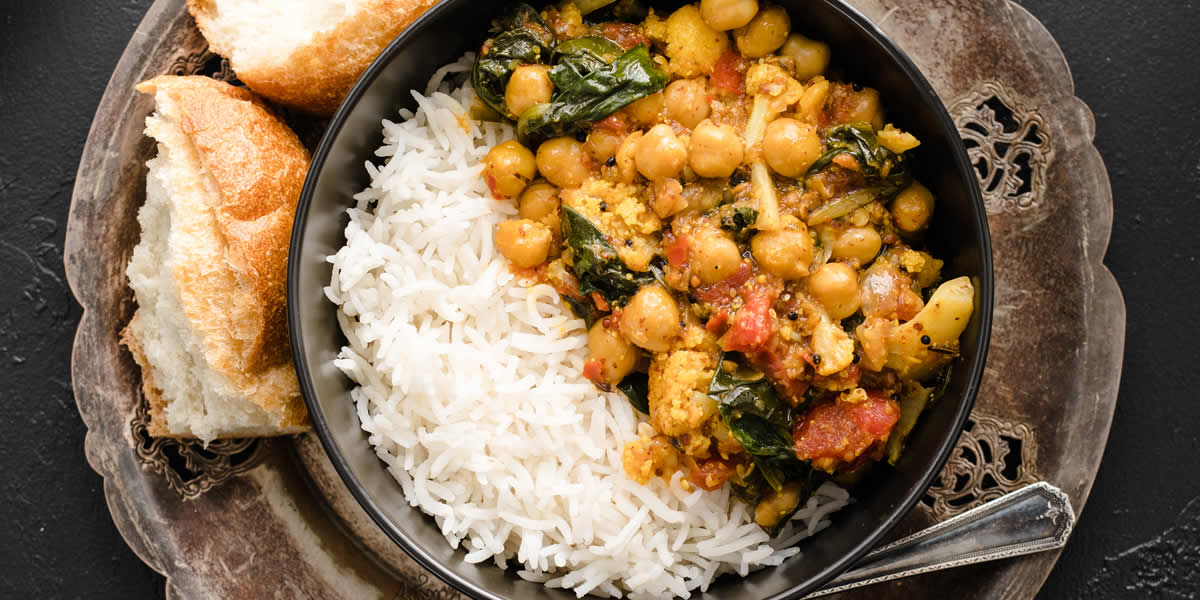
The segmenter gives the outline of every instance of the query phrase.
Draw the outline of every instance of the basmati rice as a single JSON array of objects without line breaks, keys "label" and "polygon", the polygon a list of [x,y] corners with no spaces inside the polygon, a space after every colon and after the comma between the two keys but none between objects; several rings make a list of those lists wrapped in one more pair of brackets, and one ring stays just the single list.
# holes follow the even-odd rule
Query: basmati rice
[{"label": "basmati rice", "polygon": [[516,213],[513,203],[493,200],[481,176],[481,161],[491,146],[514,136],[510,125],[470,121],[465,108],[474,100],[469,84],[456,88],[473,61],[469,56],[438,71],[424,95],[413,92],[419,110],[401,112],[401,122],[383,121],[382,165],[366,164],[372,185],[356,196],[345,233],[347,244],[332,258],[333,278],[325,293],[339,308],[338,320],[348,340],[335,364],[359,385],[351,392],[364,430],[411,505],[432,516],[452,547],[464,549],[463,559],[474,564],[490,560],[502,569],[515,560],[518,577],[601,597],[657,598],[703,592],[719,575],[778,564],[798,553],[795,543],[828,525],[827,515],[850,502],[847,493],[831,484],[823,485],[774,542],[753,523],[753,514],[725,488],[716,492],[684,491],[678,475],[643,486],[626,479],[621,462],[622,445],[635,438],[640,418],[620,394],[600,392],[580,374],[586,357],[586,329],[549,286],[528,286],[513,275],[492,242],[495,225]]}]

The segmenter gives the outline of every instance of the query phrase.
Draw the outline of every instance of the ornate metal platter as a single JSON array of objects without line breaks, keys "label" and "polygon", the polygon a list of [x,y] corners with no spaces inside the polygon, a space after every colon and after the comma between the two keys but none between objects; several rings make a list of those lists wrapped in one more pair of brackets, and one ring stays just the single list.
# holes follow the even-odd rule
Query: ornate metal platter
[{"label": "ornate metal platter", "polygon": [[[939,481],[894,535],[898,537],[1034,481],[1047,480],[1065,491],[1078,511],[1084,506],[1101,458],[1115,406],[1124,340],[1125,308],[1115,280],[1101,263],[1111,229],[1112,197],[1105,169],[1093,145],[1094,123],[1089,109],[1077,98],[1066,62],[1050,34],[1024,9],[1008,0],[849,0],[890,34],[925,72],[956,119],[984,185],[994,247],[997,282],[995,322],[987,371],[975,411]],[[208,52],[181,0],[158,0],[150,9],[122,57],[97,112],[80,165],[67,231],[65,262],[73,290],[85,310],[73,351],[72,376],[78,407],[87,426],[86,457],[101,476],[113,520],[130,546],[149,566],[166,576],[169,598],[260,597],[279,594],[310,598],[451,598],[457,595],[416,565],[375,527],[342,485],[313,435],[265,442],[231,441],[209,446],[150,439],[145,432],[146,414],[133,361],[118,345],[117,335],[134,309],[123,271],[138,236],[135,213],[144,200],[145,164],[155,147],[141,132],[152,102],[132,91],[135,83],[163,73],[199,73],[229,79],[228,66]],[[930,574],[868,588],[842,598],[952,596],[1007,598],[1033,598],[1058,558],[1052,553]],[[292,119],[306,141],[315,142],[323,124]]]}]

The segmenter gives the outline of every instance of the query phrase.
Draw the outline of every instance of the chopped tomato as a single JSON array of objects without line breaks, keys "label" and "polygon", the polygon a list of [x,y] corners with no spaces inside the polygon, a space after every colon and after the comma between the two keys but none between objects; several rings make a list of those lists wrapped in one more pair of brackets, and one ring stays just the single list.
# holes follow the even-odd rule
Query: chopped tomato
[{"label": "chopped tomato", "polygon": [[620,46],[625,50],[629,50],[639,45],[650,46],[650,41],[645,31],[642,27],[631,23],[613,22],[602,24],[600,28],[602,35]]},{"label": "chopped tomato", "polygon": [[611,307],[607,300],[598,292],[592,292],[591,296],[596,308],[602,312],[607,312],[611,310]]},{"label": "chopped tomato", "polygon": [[746,299],[745,305],[734,314],[732,327],[722,339],[722,346],[725,351],[739,351],[744,352],[757,350],[763,347],[774,332],[777,324],[776,319],[769,313],[774,300],[769,294],[764,293],[753,295]]},{"label": "chopped tomato", "polygon": [[879,390],[868,391],[868,401],[852,405],[851,414],[859,428],[881,441],[885,441],[900,417],[899,404]]},{"label": "chopped tomato", "polygon": [[837,154],[833,159],[833,162],[839,166],[847,170],[856,171],[860,170],[860,166],[857,160],[851,155],[847,153]]},{"label": "chopped tomato", "polygon": [[746,281],[751,279],[754,274],[754,269],[744,261],[735,273],[724,280],[716,284],[701,287],[696,290],[696,296],[703,301],[713,303],[726,300],[730,297],[730,291],[739,289]]},{"label": "chopped tomato", "polygon": [[794,407],[798,406],[804,402],[804,396],[810,387],[809,360],[811,352],[801,345],[793,342],[783,340],[777,332],[762,350],[747,355],[753,365],[764,373],[773,381],[776,391]]},{"label": "chopped tomato", "polygon": [[900,415],[898,403],[877,391],[870,391],[866,401],[854,403],[842,400],[818,405],[793,423],[794,448],[799,459],[811,461],[814,468],[833,473],[841,466],[854,463],[858,458],[873,450],[878,450],[888,438]]},{"label": "chopped tomato", "polygon": [[689,481],[696,486],[707,491],[712,491],[720,488],[735,473],[735,466],[728,461],[718,458],[713,458],[698,463],[696,468],[689,473]]},{"label": "chopped tomato", "polygon": [[843,370],[829,376],[815,375],[813,379],[813,384],[820,388],[830,390],[845,390],[859,387],[863,372],[862,367],[858,364],[852,364]]},{"label": "chopped tomato", "polygon": [[619,133],[623,133],[628,129],[629,125],[623,112],[617,112],[593,124],[592,129],[606,130]]},{"label": "chopped tomato", "polygon": [[744,68],[743,61],[737,51],[729,50],[722,55],[716,63],[711,77],[711,81],[715,87],[735,95],[742,95],[744,87]]},{"label": "chopped tomato", "polygon": [[684,265],[687,260],[690,247],[690,238],[687,236],[679,236],[665,246],[664,249],[667,259],[670,265],[679,267]]},{"label": "chopped tomato", "polygon": [[585,378],[594,383],[604,383],[603,374],[603,361],[599,359],[593,359],[585,362],[583,370],[583,374]]},{"label": "chopped tomato", "polygon": [[728,310],[723,309],[716,311],[706,324],[705,329],[712,333],[718,333],[723,331],[729,320],[729,314]]}]

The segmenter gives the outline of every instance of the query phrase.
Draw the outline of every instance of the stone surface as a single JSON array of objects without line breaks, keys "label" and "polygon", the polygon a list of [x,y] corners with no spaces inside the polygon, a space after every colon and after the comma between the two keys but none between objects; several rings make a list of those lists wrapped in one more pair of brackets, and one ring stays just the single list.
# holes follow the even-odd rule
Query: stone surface
[{"label": "stone surface", "polygon": [[[1023,4],[1046,22],[1071,60],[1080,96],[1097,112],[1097,143],[1110,169],[1116,201],[1115,229],[1107,263],[1118,276],[1131,309],[1121,399],[1106,457],[1079,529],[1043,592],[1044,598],[1190,596],[1197,558],[1196,508],[1186,508],[1200,493],[1200,486],[1180,464],[1190,464],[1198,443],[1194,431],[1200,412],[1194,401],[1197,321],[1191,295],[1200,290],[1194,236],[1200,172],[1200,118],[1193,109],[1198,89],[1190,31],[1199,23],[1193,2],[1124,4],[1105,0],[1071,6],[1055,0],[1026,0]],[[0,355],[8,414],[0,422],[0,456],[6,471],[0,517],[6,536],[0,547],[0,587],[5,597],[161,597],[161,579],[138,561],[114,530],[103,501],[101,481],[83,461],[83,429],[71,396],[68,369],[70,343],[79,314],[64,283],[61,263],[63,227],[79,153],[104,82],[150,0],[78,2],[17,0],[0,8],[0,195],[8,217],[0,227]]]}]

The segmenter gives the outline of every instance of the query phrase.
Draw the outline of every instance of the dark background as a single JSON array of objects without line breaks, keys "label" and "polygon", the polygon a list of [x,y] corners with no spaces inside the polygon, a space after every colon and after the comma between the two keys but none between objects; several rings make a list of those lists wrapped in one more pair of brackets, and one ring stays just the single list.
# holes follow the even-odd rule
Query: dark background
[{"label": "dark background", "polygon": [[[1200,596],[1200,479],[1196,460],[1200,422],[1198,327],[1200,186],[1200,15],[1194,1],[1022,0],[1060,42],[1073,69],[1078,95],[1096,111],[1097,143],[1112,177],[1116,217],[1106,262],[1121,284],[1129,310],[1125,359],[1119,402],[1104,461],[1081,523],[1039,598],[1191,598]],[[164,580],[133,556],[112,525],[102,494],[102,480],[86,464],[83,452],[84,427],[76,412],[69,376],[70,348],[79,312],[61,273],[64,229],[77,165],[92,117],[111,72],[151,0],[0,0],[0,289],[0,598],[161,598]]]}]

